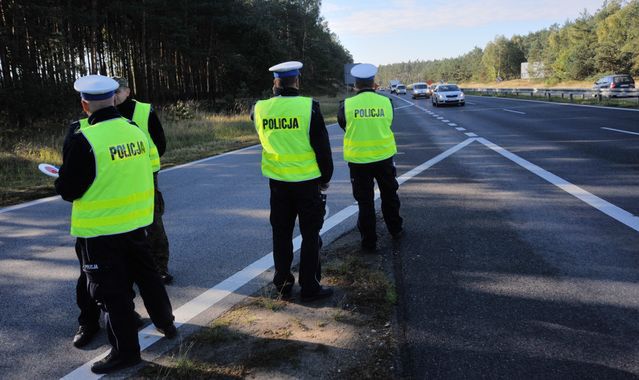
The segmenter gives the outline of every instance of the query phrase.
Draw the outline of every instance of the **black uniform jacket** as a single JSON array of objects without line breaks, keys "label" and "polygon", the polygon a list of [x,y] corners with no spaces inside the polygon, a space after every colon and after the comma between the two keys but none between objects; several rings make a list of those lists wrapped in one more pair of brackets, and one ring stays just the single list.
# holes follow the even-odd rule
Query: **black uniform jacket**
[{"label": "black uniform jacket", "polygon": [[[321,173],[320,182],[325,184],[330,182],[334,170],[330,142],[324,119],[320,109],[320,105],[318,101],[313,100],[309,136],[310,134],[310,144],[315,153],[317,162]],[[282,96],[299,96],[299,90],[292,88],[285,88],[278,94]],[[253,120],[254,116],[252,112],[251,119]]]},{"label": "black uniform jacket", "polygon": [[[148,123],[148,128],[150,136],[158,150],[160,158],[164,153],[166,149],[166,139],[162,125],[155,111],[151,107]],[[119,113],[124,117],[130,120],[132,120],[135,107],[135,102],[131,98],[127,98],[125,101],[116,107]]]},{"label": "black uniform jacket", "polygon": [[[345,111],[344,104],[344,100],[342,100],[339,105],[337,117],[338,123],[340,127],[345,131],[346,125]],[[375,90],[373,89],[361,89],[363,90],[359,90],[357,94],[359,94],[363,92],[375,92]],[[393,103],[392,99],[388,98],[391,102],[391,107],[393,107]]]},{"label": "black uniform jacket", "polygon": [[[65,200],[71,202],[81,197],[88,189],[94,181],[96,173],[95,157],[92,152],[92,148],[88,141],[80,131],[80,123],[77,121],[72,123],[64,141],[63,150],[63,163],[60,168],[59,175],[55,182],[55,187],[56,191]],[[94,112],[88,119],[89,124],[93,125],[99,122],[121,117],[120,113],[113,107],[107,107]],[[131,122],[132,126],[137,127],[135,123]]]}]

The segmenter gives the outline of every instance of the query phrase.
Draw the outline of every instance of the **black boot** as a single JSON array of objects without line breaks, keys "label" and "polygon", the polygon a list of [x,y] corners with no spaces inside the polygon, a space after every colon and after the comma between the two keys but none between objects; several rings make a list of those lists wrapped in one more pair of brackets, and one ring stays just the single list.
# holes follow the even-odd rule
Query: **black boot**
[{"label": "black boot", "polygon": [[82,347],[88,344],[98,332],[100,328],[98,325],[80,325],[73,339],[73,345],[78,348]]},{"label": "black boot", "polygon": [[141,362],[141,358],[139,353],[126,355],[117,353],[113,348],[106,357],[94,363],[91,368],[91,372],[98,374],[103,374],[108,373],[133,366]]},{"label": "black boot", "polygon": [[331,297],[333,294],[333,289],[332,289],[328,287],[324,287],[320,286],[320,288],[316,291],[312,293],[305,293],[302,289],[301,296],[301,301],[304,302],[309,302],[325,298]]}]

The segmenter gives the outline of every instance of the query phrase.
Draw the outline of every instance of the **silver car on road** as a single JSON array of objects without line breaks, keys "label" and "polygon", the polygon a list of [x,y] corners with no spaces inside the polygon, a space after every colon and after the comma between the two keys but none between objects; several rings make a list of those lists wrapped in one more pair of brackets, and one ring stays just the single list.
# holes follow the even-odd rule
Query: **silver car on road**
[{"label": "silver car on road", "polygon": [[445,104],[457,104],[461,106],[465,106],[465,99],[464,94],[458,86],[454,84],[439,84],[433,91],[431,98],[433,106],[437,107],[437,106]]}]

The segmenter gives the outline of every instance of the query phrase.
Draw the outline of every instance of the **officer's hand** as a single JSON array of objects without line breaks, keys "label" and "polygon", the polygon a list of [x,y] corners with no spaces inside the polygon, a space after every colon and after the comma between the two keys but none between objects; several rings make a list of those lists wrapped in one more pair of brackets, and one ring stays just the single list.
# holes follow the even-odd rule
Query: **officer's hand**
[{"label": "officer's hand", "polygon": [[324,192],[325,191],[329,188],[329,183],[320,183],[319,187],[320,191]]}]

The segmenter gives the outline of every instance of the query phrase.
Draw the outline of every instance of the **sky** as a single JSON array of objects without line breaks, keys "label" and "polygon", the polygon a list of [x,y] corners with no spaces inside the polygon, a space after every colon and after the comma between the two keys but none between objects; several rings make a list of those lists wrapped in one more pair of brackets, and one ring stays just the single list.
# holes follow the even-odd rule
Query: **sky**
[{"label": "sky", "polygon": [[453,1],[431,0],[322,0],[322,14],[330,28],[339,38],[344,47],[350,51],[355,62],[371,63],[376,65],[419,60],[428,60],[461,56],[476,47],[483,48],[499,34],[509,38],[515,35],[525,35],[548,27],[555,23],[562,24],[568,20],[575,20],[585,9],[592,15],[602,6],[604,0],[459,0]]}]

